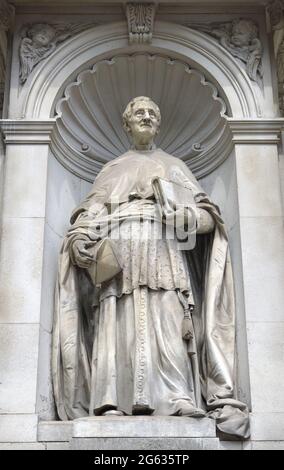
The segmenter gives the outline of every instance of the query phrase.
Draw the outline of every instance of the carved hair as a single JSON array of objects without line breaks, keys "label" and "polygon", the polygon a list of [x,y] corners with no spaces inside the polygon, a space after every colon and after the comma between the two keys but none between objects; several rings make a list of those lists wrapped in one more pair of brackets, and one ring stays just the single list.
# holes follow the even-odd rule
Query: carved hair
[{"label": "carved hair", "polygon": [[161,115],[160,110],[158,106],[151,98],[143,96],[139,96],[132,99],[128,104],[123,114],[123,126],[126,132],[129,132],[129,127],[128,123],[130,118],[131,117],[133,108],[135,104],[136,103],[140,101],[144,101],[152,103],[152,104],[157,115],[158,124],[160,125],[161,119]]}]

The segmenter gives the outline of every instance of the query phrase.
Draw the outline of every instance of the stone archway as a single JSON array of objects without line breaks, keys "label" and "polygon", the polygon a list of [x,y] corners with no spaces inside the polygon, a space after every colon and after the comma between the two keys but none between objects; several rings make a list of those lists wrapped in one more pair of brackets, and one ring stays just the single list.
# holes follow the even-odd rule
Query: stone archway
[{"label": "stone archway", "polygon": [[92,182],[104,164],[128,150],[130,144],[122,126],[122,114],[128,102],[135,96],[148,95],[160,106],[162,117],[161,130],[156,140],[156,145],[165,151],[182,159],[198,177],[203,177],[221,164],[231,151],[231,137],[226,116],[226,103],[219,97],[217,88],[204,77],[200,72],[177,59],[170,59],[166,56],[140,52],[135,54],[113,56],[112,59],[99,61],[92,67],[81,72],[75,81],[68,85],[64,92],[64,97],[57,102],[55,114],[56,122],[51,147],[56,158],[69,170],[80,177]]},{"label": "stone archway", "polygon": [[[91,28],[65,42],[30,75],[17,98],[11,95],[11,109],[16,109],[22,118],[42,120],[55,117],[56,121],[51,137],[51,149],[56,158],[70,171],[88,181],[92,181],[105,162],[126,151],[127,141],[122,131],[118,135],[115,129],[121,128],[119,118],[123,107],[135,94],[151,94],[161,107],[165,122],[172,122],[171,131],[165,125],[158,144],[165,150],[183,159],[199,178],[211,172],[226,159],[232,150],[232,139],[227,117],[240,118],[259,116],[260,110],[250,80],[231,55],[215,41],[204,34],[186,27],[170,23],[157,22],[152,44],[129,45],[125,23],[115,23]],[[171,75],[171,79],[159,90],[161,74]],[[91,99],[87,106],[84,94],[90,96],[100,95],[99,100]],[[175,114],[179,108],[179,120],[170,121],[169,114]],[[138,64],[147,57],[147,72]],[[180,86],[186,99],[180,100]],[[164,106],[163,93],[170,106]],[[73,111],[80,106],[80,117]],[[97,116],[101,117],[104,124],[98,124]],[[106,113],[111,114],[111,123]]]},{"label": "stone archway", "polygon": [[14,97],[17,102],[21,117],[39,119],[47,118],[52,116],[55,103],[67,84],[75,79],[82,70],[99,60],[123,53],[133,53],[140,51],[151,53],[165,53],[172,58],[178,58],[204,74],[207,80],[212,80],[228,105],[230,115],[236,118],[255,117],[259,116],[259,110],[256,97],[248,77],[229,53],[224,50],[218,43],[206,35],[186,27],[167,22],[156,22],[152,45],[129,45],[126,26],[124,22],[94,27],[72,38],[59,47],[49,59],[41,64],[33,75],[29,77],[22,90],[18,100]]}]

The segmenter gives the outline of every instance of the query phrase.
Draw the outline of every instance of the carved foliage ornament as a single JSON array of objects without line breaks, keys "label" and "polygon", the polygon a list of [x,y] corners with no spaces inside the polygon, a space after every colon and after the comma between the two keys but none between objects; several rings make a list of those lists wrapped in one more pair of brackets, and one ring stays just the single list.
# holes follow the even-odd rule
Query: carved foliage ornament
[{"label": "carved foliage ornament", "polygon": [[14,11],[14,7],[10,5],[4,0],[0,0],[0,116],[3,107],[5,82],[6,68],[7,43],[7,33],[10,28],[12,24],[13,15]]},{"label": "carved foliage ornament", "polygon": [[29,75],[37,64],[52,54],[58,45],[67,39],[84,30],[94,26],[94,23],[90,24],[57,24],[38,23],[34,24],[26,25],[22,32],[22,37],[19,50],[20,62],[20,83],[24,84]]},{"label": "carved foliage ornament", "polygon": [[273,29],[276,29],[281,26],[281,23],[283,26],[283,16],[284,4],[283,0],[273,0],[268,3],[267,8],[268,13],[269,13],[271,25],[272,25]]},{"label": "carved foliage ornament", "polygon": [[150,3],[128,3],[126,6],[126,12],[129,34],[129,43],[150,43],[152,39],[153,28],[155,11],[155,5]]},{"label": "carved foliage ornament", "polygon": [[284,1],[278,0],[274,0],[268,4],[267,9],[270,17],[270,21],[273,33],[274,50],[277,66],[278,85],[279,105],[280,110],[282,115],[284,115]]},{"label": "carved foliage ornament", "polygon": [[186,24],[188,26],[202,31],[217,39],[221,45],[235,57],[245,64],[246,71],[251,80],[255,81],[261,84],[262,72],[261,64],[262,52],[262,45],[259,36],[258,28],[254,21],[243,18],[239,18],[229,22],[218,22],[207,24]]},{"label": "carved foliage ornament", "polygon": [[12,19],[14,11],[14,7],[11,5],[5,0],[0,0],[0,28],[5,30],[6,32],[11,27]]}]

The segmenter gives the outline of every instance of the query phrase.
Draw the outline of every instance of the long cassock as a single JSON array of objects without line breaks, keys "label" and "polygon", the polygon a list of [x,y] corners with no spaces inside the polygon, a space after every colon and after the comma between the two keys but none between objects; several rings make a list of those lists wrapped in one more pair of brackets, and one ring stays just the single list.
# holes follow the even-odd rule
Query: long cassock
[{"label": "long cassock", "polygon": [[[131,150],[106,165],[97,177],[90,193],[85,200],[72,214],[71,227],[63,243],[60,255],[54,322],[52,359],[54,394],[59,417],[63,420],[101,414],[108,409],[118,409],[127,414],[140,414],[200,416],[203,410],[216,419],[217,426],[221,432],[241,438],[249,437],[248,411],[246,405],[237,400],[234,384],[235,363],[235,309],[233,279],[226,230],[218,209],[202,190],[194,176],[182,161],[158,149],[150,151]],[[209,234],[197,235],[196,246],[191,250],[180,250],[176,238],[167,239],[153,192],[152,181],[156,176],[185,186],[192,190],[197,207],[208,211],[214,219],[215,229]],[[85,270],[76,266],[73,258],[72,245],[75,240],[99,240],[110,236],[123,271],[111,280],[95,288]],[[196,304],[192,316],[194,337],[190,344],[181,336],[185,304]]]}]

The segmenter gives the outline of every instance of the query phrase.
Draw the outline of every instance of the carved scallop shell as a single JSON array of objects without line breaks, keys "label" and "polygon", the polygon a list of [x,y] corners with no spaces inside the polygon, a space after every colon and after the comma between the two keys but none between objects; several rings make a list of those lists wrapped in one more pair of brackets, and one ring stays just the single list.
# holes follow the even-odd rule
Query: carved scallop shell
[{"label": "carved scallop shell", "polygon": [[98,62],[91,68],[80,73],[76,82],[69,84],[65,90],[64,97],[56,104],[56,130],[53,142],[53,151],[65,166],[84,179],[92,181],[103,165],[128,150],[130,146],[129,140],[122,127],[122,114],[129,100],[136,96],[150,96],[160,107],[162,118],[161,130],[156,139],[156,145],[165,151],[184,160],[199,178],[213,170],[226,156],[221,149],[228,140],[228,130],[225,115],[226,107],[224,102],[218,95],[216,87],[205,79],[201,73],[183,62],[160,55],[151,55],[144,53],[138,53],[134,55],[121,55],[111,59]]}]

